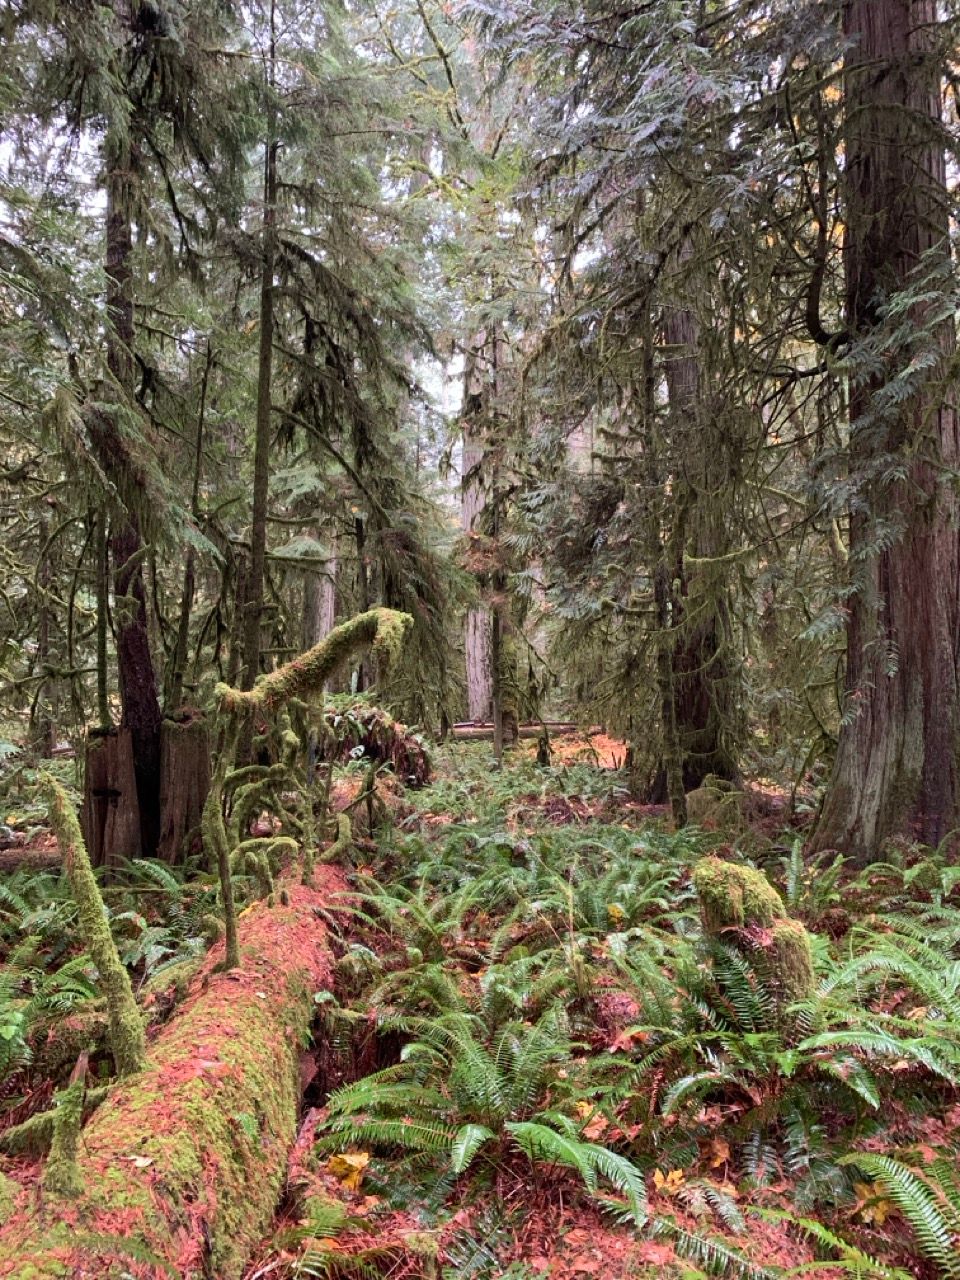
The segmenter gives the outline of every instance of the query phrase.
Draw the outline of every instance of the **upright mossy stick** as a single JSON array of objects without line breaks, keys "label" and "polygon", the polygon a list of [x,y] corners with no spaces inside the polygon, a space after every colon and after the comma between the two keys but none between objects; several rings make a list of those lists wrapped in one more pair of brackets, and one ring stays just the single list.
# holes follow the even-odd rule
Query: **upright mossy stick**
[{"label": "upright mossy stick", "polygon": [[59,1096],[58,1104],[54,1112],[52,1145],[43,1176],[43,1186],[52,1194],[70,1198],[79,1196],[84,1188],[77,1161],[77,1146],[82,1123],[88,1056],[85,1051],[76,1064],[67,1087]]},{"label": "upright mossy stick", "polygon": [[129,976],[122,963],[107,920],[104,904],[89,859],[76,814],[64,789],[49,773],[41,772],[40,786],[48,807],[49,818],[60,847],[64,868],[78,909],[79,929],[83,944],[97,968],[108,1012],[110,1046],[118,1075],[125,1076],[141,1071],[144,1065],[146,1044],[143,1023],[133,993]]},{"label": "upright mossy stick", "polygon": [[220,883],[224,922],[225,952],[224,969],[229,970],[238,966],[240,962],[236,915],[231,868],[231,853],[223,813],[223,792],[227,773],[233,761],[239,736],[239,721],[234,720],[224,733],[220,753],[212,778],[202,816],[202,836],[208,857],[212,855],[216,862]]}]

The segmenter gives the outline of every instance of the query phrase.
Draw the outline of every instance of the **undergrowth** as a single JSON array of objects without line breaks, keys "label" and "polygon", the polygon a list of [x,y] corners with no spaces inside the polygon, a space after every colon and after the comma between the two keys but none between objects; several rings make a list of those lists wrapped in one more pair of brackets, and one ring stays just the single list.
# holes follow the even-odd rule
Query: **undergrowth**
[{"label": "undergrowth", "polygon": [[[721,856],[760,868],[781,895],[785,910],[809,928],[815,974],[814,993],[786,1009],[762,938],[705,936],[690,871],[721,837],[692,829],[674,833],[632,812],[621,778],[583,765],[546,771],[526,760],[496,772],[482,748],[457,747],[442,760],[435,782],[412,797],[413,816],[379,834],[377,850],[342,911],[338,997],[324,1008],[324,1033],[345,1040],[371,1022],[403,1046],[400,1061],[333,1091],[314,1149],[318,1169],[337,1151],[369,1154],[368,1184],[394,1207],[443,1222],[459,1204],[475,1212],[521,1180],[534,1201],[596,1202],[608,1217],[670,1247],[678,1275],[785,1275],[785,1263],[765,1263],[752,1223],[758,1210],[790,1234],[799,1255],[826,1263],[830,1274],[876,1276],[953,1274],[945,1263],[956,1234],[951,1188],[940,1166],[902,1174],[923,1144],[924,1125],[954,1107],[960,1064],[960,879],[935,850],[904,849],[858,876],[837,855],[806,862],[799,839],[749,841],[750,856],[722,844]],[[557,821],[556,797],[590,808]],[[460,1228],[453,1250],[469,1253]]]}]

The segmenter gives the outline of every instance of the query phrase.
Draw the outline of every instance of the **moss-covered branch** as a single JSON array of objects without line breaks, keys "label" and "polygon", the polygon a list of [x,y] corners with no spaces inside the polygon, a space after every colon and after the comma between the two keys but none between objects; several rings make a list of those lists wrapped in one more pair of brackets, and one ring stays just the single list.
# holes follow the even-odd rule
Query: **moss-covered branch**
[{"label": "moss-covered branch", "polygon": [[349,854],[352,844],[352,825],[349,815],[342,811],[337,818],[337,834],[334,841],[321,857],[321,861],[326,864],[335,863]]},{"label": "moss-covered branch", "polygon": [[[296,764],[301,742],[290,726],[288,710],[294,705],[319,694],[332,673],[355,653],[372,646],[381,671],[388,670],[397,658],[414,620],[407,614],[377,607],[337,626],[321,643],[276,671],[261,678],[249,693],[220,683],[215,692],[224,722],[224,741],[205,806],[202,825],[205,847],[218,863],[226,933],[225,968],[238,964],[236,921],[231,870],[238,849],[245,849],[245,859],[257,872],[263,890],[273,882],[268,852],[245,841],[253,814],[268,803],[282,814],[286,831],[305,840],[304,883],[310,884],[314,863],[315,817],[305,778]],[[241,727],[249,724],[253,711],[266,716],[279,715],[282,761],[271,766],[247,765],[232,771]],[[302,821],[284,808],[278,796],[284,784],[300,789],[304,799],[304,817]],[[350,848],[349,819],[346,834],[341,830],[330,855],[337,857]],[[231,794],[233,799],[229,826],[224,811]]]},{"label": "moss-covered branch", "polygon": [[97,968],[108,1012],[110,1044],[117,1072],[122,1076],[142,1070],[145,1054],[145,1035],[142,1019],[133,994],[129,976],[121,961],[107,921],[103,900],[93,873],[76,814],[64,788],[49,773],[40,773],[40,787],[48,806],[50,822],[59,844],[64,866],[78,910],[79,928],[83,944]]},{"label": "moss-covered branch", "polygon": [[220,683],[216,691],[221,710],[237,715],[249,709],[268,714],[288,704],[291,699],[308,699],[319,694],[328,678],[355,653],[371,646],[382,669],[387,669],[395,663],[413,621],[410,615],[385,608],[375,608],[335,627],[323,641],[276,671],[262,677],[252,691],[244,692]]}]

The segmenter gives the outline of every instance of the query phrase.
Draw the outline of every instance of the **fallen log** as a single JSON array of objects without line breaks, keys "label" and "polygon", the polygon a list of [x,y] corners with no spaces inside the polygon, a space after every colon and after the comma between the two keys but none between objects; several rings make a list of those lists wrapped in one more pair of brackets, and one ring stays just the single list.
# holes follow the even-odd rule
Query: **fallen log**
[{"label": "fallen log", "polygon": [[[494,726],[488,723],[472,722],[463,722],[452,725],[450,732],[451,739],[459,741],[484,740],[493,740]],[[586,730],[574,723],[553,723],[547,722],[546,727],[550,736],[566,736],[582,733],[586,738],[603,732],[601,728],[596,726]],[[544,730],[540,723],[519,725],[518,735],[522,739],[538,739]]]},{"label": "fallen log", "polygon": [[317,869],[318,888],[304,887],[287,878],[278,884],[277,906],[257,903],[240,918],[241,966],[227,973],[214,971],[223,958],[223,943],[214,946],[182,1007],[148,1048],[146,1069],[117,1082],[81,1132],[75,1161],[81,1190],[76,1197],[55,1195],[41,1185],[20,1188],[0,1230],[0,1276],[20,1280],[103,1280],[122,1277],[234,1280],[270,1220],[282,1187],[288,1153],[295,1139],[300,1089],[299,1056],[314,1015],[313,993],[330,985],[330,961],[318,912],[345,883],[335,868]]}]

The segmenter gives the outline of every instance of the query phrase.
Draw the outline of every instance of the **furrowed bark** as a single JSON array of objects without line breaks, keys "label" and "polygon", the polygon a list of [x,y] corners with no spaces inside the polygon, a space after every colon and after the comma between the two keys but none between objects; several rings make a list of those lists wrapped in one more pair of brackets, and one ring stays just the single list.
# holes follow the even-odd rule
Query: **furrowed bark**
[{"label": "furrowed bark", "polygon": [[16,1280],[61,1280],[65,1276],[118,1280],[123,1275],[149,1280],[173,1276],[188,1280],[236,1280],[249,1253],[267,1227],[283,1185],[288,1153],[295,1137],[300,1088],[299,1053],[313,1017],[315,992],[330,985],[330,962],[317,912],[344,883],[333,869],[318,869],[319,891],[286,880],[276,908],[260,903],[243,916],[240,933],[241,968],[228,975],[212,972],[223,947],[215,946],[184,1005],[151,1046],[144,1071],[118,1084],[82,1130],[75,1161],[83,1190],[69,1201],[20,1192],[13,1216],[0,1231],[0,1276]]},{"label": "furrowed bark", "polygon": [[[846,713],[840,732],[834,772],[813,846],[840,849],[864,863],[882,856],[882,841],[899,834],[936,846],[960,821],[960,558],[960,505],[951,476],[960,464],[960,422],[947,368],[956,351],[954,325],[947,320],[931,325],[926,302],[916,302],[911,311],[925,356],[934,351],[937,364],[915,380],[912,397],[885,404],[888,383],[906,370],[915,352],[912,342],[886,359],[885,373],[850,386],[851,470],[864,476],[861,499],[850,520],[850,564],[856,576],[847,627]],[[884,323],[882,301],[908,286],[918,268],[949,264],[949,216],[941,94],[944,55],[935,0],[850,0],[844,7],[844,29],[851,43],[845,60],[846,138],[845,263],[848,325],[855,338],[865,338]],[[903,469],[904,478],[889,482],[893,466]]]},{"label": "furrowed bark", "polygon": [[[156,846],[160,823],[159,785],[161,713],[149,641],[142,564],[142,543],[139,517],[131,507],[110,536],[110,549],[113,561],[117,630],[116,640],[122,709],[122,725],[131,732],[143,851],[151,855]],[[111,322],[107,337],[108,366],[127,404],[133,404],[133,353],[135,334],[133,283],[131,260],[133,251],[131,161],[130,150],[121,147],[115,155],[107,177],[106,243],[107,302]],[[119,433],[118,423],[102,420],[105,429],[99,452],[108,475],[115,470],[113,445]]]}]

